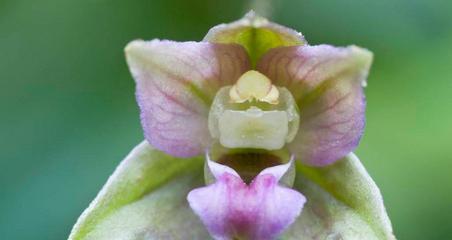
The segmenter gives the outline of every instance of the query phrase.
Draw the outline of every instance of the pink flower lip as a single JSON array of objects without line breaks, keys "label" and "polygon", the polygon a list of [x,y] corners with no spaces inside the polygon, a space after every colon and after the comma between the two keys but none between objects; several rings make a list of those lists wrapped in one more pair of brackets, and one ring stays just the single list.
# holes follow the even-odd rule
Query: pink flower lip
[{"label": "pink flower lip", "polygon": [[187,197],[190,206],[200,218],[212,236],[216,239],[232,239],[236,238],[243,239],[259,240],[274,239],[284,231],[289,225],[293,223],[300,213],[306,200],[304,196],[295,190],[280,185],[279,181],[289,169],[293,162],[264,169],[250,184],[246,184],[240,177],[238,173],[230,167],[208,160],[208,167],[215,178],[215,182],[207,186],[192,190]]}]

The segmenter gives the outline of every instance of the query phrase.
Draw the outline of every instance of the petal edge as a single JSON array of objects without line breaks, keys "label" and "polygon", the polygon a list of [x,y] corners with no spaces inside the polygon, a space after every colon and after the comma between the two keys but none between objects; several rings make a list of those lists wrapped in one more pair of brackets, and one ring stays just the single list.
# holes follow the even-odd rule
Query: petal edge
[{"label": "petal edge", "polygon": [[148,42],[137,40],[128,44],[125,51],[130,70],[136,82],[136,94],[141,113],[141,121],[146,138],[153,146],[174,156],[181,157],[189,157],[201,154],[210,141],[210,134],[207,128],[207,117],[210,103],[217,90],[225,85],[231,85],[244,72],[249,68],[249,61],[244,49],[240,45],[187,42],[179,42],[154,40]]},{"label": "petal edge", "polygon": [[324,45],[318,46],[283,47],[270,50],[261,60],[258,64],[257,69],[268,76],[277,85],[286,87],[294,96],[300,109],[300,126],[296,137],[289,147],[297,156],[304,163],[316,166],[322,166],[327,165],[343,157],[354,149],[358,144],[364,129],[365,121],[365,99],[363,88],[372,59],[372,53],[367,50],[355,46],[340,48]]}]

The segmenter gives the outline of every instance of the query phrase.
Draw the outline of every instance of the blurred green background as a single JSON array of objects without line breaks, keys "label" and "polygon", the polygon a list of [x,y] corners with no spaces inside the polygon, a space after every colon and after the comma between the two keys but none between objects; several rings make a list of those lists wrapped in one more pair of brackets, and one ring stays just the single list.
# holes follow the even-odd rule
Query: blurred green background
[{"label": "blurred green background", "polygon": [[[121,159],[143,138],[134,97],[134,83],[125,64],[123,48],[129,40],[139,38],[165,38],[177,40],[200,40],[211,26],[239,18],[245,12],[247,1],[180,0],[153,1],[135,0],[125,1],[115,0],[0,0],[0,239],[65,239],[78,216],[94,197]],[[339,45],[356,44],[371,49],[376,55],[366,91],[368,100],[366,133],[357,152],[381,190],[398,239],[415,240],[452,239],[452,1],[428,0],[353,0],[337,1],[315,0],[277,1],[273,8],[273,20],[302,31],[311,44],[328,43]]]}]

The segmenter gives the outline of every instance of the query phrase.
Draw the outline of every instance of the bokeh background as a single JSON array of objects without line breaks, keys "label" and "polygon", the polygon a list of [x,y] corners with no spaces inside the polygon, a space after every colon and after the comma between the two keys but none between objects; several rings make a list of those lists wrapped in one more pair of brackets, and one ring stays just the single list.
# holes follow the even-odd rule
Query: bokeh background
[{"label": "bokeh background", "polygon": [[[123,1],[119,0],[0,0],[0,240],[36,239],[55,240],[66,239],[78,216],[94,197],[121,159],[143,138],[134,97],[134,84],[125,63],[122,49],[128,41],[138,38],[165,38],[177,40],[200,40],[211,26],[236,19],[245,13],[247,2],[239,0],[222,1],[200,0]],[[272,8],[272,20],[302,31],[311,44],[328,43],[339,45],[358,44],[375,52],[375,60],[366,90],[368,101],[366,132],[357,153],[381,189],[397,237],[402,240],[452,239],[452,1],[430,0],[350,0],[338,1],[316,0],[287,0],[275,2]]]}]

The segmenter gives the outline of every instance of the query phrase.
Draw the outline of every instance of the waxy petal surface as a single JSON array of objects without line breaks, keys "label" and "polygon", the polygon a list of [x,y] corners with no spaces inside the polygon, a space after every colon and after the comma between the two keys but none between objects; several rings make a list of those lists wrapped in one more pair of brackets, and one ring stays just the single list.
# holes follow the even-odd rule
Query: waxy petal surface
[{"label": "waxy petal surface", "polygon": [[211,101],[218,89],[226,85],[232,85],[249,67],[249,61],[245,49],[239,45],[187,42],[178,42],[154,40],[148,42],[137,40],[130,43],[126,48],[126,55],[130,70],[136,81],[136,91],[137,99],[141,112],[141,121],[146,139],[155,147],[171,155],[181,157],[188,157],[201,154],[210,141],[210,135],[208,129],[207,118]]},{"label": "waxy petal surface", "polygon": [[268,76],[276,85],[286,87],[293,95],[300,109],[300,126],[297,135],[289,147],[294,154],[303,162],[310,165],[321,166],[329,164],[343,157],[354,149],[358,144],[364,129],[365,121],[365,99],[363,91],[372,59],[372,53],[367,50],[354,46],[339,48],[325,45],[317,46],[283,47],[270,50],[260,61],[257,66],[257,70]]},{"label": "waxy petal surface", "polygon": [[279,235],[292,224],[300,213],[306,200],[305,197],[298,192],[289,188],[283,187],[277,183],[290,168],[290,164],[282,165],[265,169],[252,181],[250,185],[245,184],[234,170],[217,163],[208,161],[208,166],[216,179],[216,182],[206,187],[196,189],[191,191],[187,198],[191,207],[198,215],[214,238],[220,240],[240,239],[259,240],[275,239]]}]

